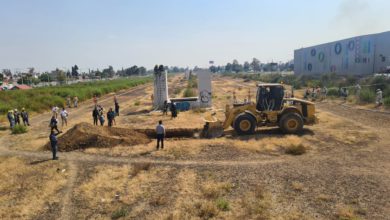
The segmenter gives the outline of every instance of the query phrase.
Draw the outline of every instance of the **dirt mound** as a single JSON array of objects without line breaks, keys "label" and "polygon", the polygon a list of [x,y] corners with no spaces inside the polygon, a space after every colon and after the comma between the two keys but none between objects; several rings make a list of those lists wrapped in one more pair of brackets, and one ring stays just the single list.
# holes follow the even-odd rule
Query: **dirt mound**
[{"label": "dirt mound", "polygon": [[[94,126],[88,123],[81,123],[76,125],[64,134],[58,137],[58,151],[70,151],[88,148],[100,148],[113,147],[121,144],[125,145],[130,146],[141,144],[147,144],[152,140],[144,133],[130,129],[123,128]],[[49,143],[46,147],[50,149]]]}]

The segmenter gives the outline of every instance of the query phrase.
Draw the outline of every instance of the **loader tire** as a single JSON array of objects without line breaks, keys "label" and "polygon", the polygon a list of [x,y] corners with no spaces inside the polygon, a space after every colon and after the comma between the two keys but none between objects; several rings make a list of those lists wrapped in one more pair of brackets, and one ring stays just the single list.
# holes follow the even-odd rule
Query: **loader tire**
[{"label": "loader tire", "polygon": [[279,122],[279,126],[284,133],[289,134],[296,134],[302,132],[303,126],[303,120],[301,116],[299,114],[295,113],[288,113],[284,115],[283,115],[280,120]]},{"label": "loader tire", "polygon": [[241,114],[235,119],[234,124],[234,128],[238,135],[247,135],[252,134],[255,132],[256,126],[256,120],[251,115],[247,114]]}]

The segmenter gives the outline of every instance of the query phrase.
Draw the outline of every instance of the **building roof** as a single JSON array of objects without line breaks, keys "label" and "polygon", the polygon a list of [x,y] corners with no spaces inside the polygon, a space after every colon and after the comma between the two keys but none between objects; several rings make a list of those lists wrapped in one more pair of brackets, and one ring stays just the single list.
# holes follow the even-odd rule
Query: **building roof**
[{"label": "building roof", "polygon": [[26,90],[31,89],[33,88],[29,86],[24,84],[18,84],[20,85],[16,85],[11,89],[15,89]]}]

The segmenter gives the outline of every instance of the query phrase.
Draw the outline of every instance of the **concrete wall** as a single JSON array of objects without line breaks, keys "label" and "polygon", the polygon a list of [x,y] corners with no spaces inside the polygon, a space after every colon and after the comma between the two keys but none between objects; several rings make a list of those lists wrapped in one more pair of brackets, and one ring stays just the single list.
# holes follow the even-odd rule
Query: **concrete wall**
[{"label": "concrete wall", "polygon": [[198,78],[198,83],[199,99],[200,104],[199,104],[201,108],[206,107],[211,107],[212,103],[212,96],[211,77],[211,73],[208,71],[197,71],[196,74]]},{"label": "concrete wall", "polygon": [[[390,52],[390,32],[385,32],[383,33],[375,34],[355,37],[333,42],[305,48],[299,49],[294,51],[294,70],[295,74],[315,74],[330,73],[332,72],[342,74],[371,74],[389,66]],[[385,56],[385,61],[381,58]]]},{"label": "concrete wall", "polygon": [[161,109],[163,109],[164,103],[164,101],[168,101],[168,91],[167,76],[167,72],[165,71],[164,73],[158,74],[154,74],[154,85],[153,104],[154,108]]}]

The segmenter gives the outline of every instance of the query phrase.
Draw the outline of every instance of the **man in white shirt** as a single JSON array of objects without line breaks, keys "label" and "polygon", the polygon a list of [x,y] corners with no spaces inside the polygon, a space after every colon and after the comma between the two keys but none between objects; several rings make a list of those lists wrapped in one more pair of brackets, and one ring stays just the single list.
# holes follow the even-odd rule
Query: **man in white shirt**
[{"label": "man in white shirt", "polygon": [[159,150],[159,144],[161,141],[161,149],[165,148],[164,147],[164,142],[165,132],[165,128],[162,124],[162,120],[160,120],[158,125],[156,126],[157,142],[157,150]]},{"label": "man in white shirt", "polygon": [[62,128],[64,125],[67,126],[67,121],[68,113],[65,109],[64,107],[60,113],[62,122]]}]

